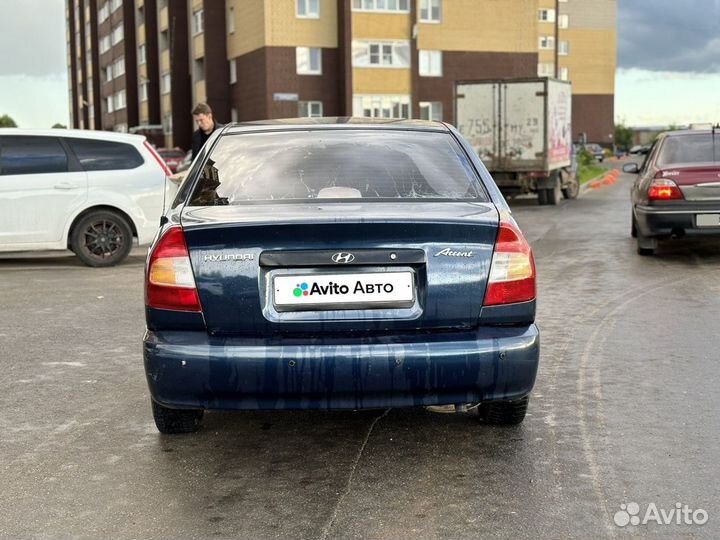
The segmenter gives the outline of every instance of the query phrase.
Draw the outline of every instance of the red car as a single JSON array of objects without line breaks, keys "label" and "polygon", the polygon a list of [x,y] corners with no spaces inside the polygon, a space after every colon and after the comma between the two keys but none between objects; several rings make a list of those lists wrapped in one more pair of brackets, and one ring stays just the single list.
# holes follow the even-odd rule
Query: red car
[{"label": "red car", "polygon": [[177,168],[182,162],[185,157],[185,152],[180,148],[176,147],[171,149],[166,148],[162,148],[157,150],[158,153],[166,163],[168,167],[173,173],[177,172]]},{"label": "red car", "polygon": [[666,132],[660,135],[641,166],[636,163],[624,164],[623,171],[639,175],[632,188],[632,236],[637,238],[637,250],[640,255],[653,255],[659,240],[695,235],[720,235],[720,126],[710,130],[693,130]]}]

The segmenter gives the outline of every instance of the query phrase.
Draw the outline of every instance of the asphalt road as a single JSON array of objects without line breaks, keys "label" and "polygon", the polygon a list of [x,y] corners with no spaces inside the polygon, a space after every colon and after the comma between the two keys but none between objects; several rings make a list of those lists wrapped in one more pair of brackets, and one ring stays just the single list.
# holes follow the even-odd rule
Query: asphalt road
[{"label": "asphalt road", "polygon": [[[0,538],[365,538],[421,539],[438,538],[720,538],[720,391],[720,241],[699,241],[662,245],[656,258],[639,258],[629,235],[629,176],[623,174],[616,183],[555,207],[539,207],[529,201],[513,202],[517,218],[535,249],[539,278],[539,324],[542,334],[541,368],[526,421],[520,427],[500,428],[480,425],[471,417],[412,410],[349,412],[207,413],[202,431],[192,436],[160,436],[153,425],[141,359],[143,317],[141,252],[116,269],[87,269],[70,257],[0,260]],[[622,504],[638,503],[641,519],[651,504],[668,514],[678,503],[708,513],[705,525],[647,523],[620,527],[613,521]]]}]

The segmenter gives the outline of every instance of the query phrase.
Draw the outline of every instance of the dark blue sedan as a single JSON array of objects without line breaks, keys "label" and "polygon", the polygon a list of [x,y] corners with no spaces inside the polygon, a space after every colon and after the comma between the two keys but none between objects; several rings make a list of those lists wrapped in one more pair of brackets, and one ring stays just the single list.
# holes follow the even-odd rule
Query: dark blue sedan
[{"label": "dark blue sedan", "polygon": [[194,162],[149,252],[146,271],[146,333],[144,337],[144,360],[156,425],[163,434],[196,431],[206,410],[352,409],[449,405],[494,424],[516,424],[524,419],[539,362],[539,334],[535,323],[535,268],[531,250],[487,170],[455,128],[439,122],[327,118],[235,124],[216,131]]}]

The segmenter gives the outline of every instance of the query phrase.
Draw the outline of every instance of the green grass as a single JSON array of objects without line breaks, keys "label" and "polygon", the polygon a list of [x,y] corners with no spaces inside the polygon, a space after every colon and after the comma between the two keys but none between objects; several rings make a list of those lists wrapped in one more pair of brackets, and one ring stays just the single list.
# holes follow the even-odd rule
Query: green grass
[{"label": "green grass", "polygon": [[578,177],[580,185],[581,185],[598,176],[603,174],[603,173],[607,172],[607,169],[603,167],[595,165],[590,165],[586,167],[580,167],[578,171]]}]

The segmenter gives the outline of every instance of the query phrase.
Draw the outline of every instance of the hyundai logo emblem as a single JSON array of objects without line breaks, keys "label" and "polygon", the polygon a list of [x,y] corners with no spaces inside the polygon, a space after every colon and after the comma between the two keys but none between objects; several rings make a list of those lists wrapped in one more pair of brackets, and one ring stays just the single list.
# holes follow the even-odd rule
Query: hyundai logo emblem
[{"label": "hyundai logo emblem", "polygon": [[338,252],[334,254],[331,258],[333,262],[340,264],[348,264],[355,260],[355,256],[351,253]]}]

